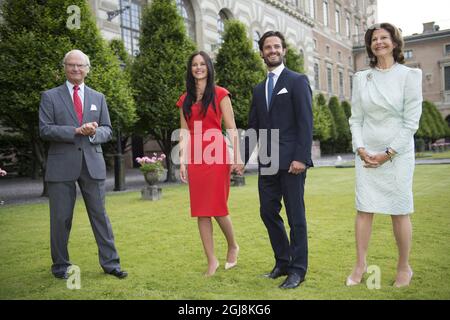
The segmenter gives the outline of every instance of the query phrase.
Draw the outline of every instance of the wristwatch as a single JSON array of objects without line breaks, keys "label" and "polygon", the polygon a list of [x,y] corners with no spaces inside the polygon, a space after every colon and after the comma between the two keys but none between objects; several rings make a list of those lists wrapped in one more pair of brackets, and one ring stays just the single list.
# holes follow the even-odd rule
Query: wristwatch
[{"label": "wristwatch", "polygon": [[394,153],[390,151],[392,150],[392,149],[388,147],[386,147],[385,152],[389,158],[389,162],[390,160],[392,163],[393,156],[394,158]]}]

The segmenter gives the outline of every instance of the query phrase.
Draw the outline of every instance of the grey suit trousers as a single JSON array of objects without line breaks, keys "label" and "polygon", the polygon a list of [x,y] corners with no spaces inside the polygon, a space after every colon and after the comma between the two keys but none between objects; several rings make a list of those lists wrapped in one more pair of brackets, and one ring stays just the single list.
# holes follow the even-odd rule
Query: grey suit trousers
[{"label": "grey suit trousers", "polygon": [[[120,260],[114,242],[114,237],[110,221],[105,209],[105,181],[91,178],[83,156],[81,174],[77,181],[82,194],[98,248],[100,264],[104,271],[108,273],[115,269],[120,269]],[[51,253],[53,263],[52,270],[53,274],[65,272],[70,265],[68,249],[68,242],[72,224],[73,212],[76,199],[76,181],[66,181],[62,182],[48,182],[48,186],[50,210]]]}]

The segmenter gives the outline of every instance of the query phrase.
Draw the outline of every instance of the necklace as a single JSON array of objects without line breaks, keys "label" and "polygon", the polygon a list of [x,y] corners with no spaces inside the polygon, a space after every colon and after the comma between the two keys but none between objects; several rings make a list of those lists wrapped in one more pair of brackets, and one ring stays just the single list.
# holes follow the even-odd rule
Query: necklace
[{"label": "necklace", "polygon": [[393,69],[398,63],[396,61],[391,67],[384,69],[380,68],[377,66],[375,66],[375,69],[378,71],[383,72],[387,72]]}]

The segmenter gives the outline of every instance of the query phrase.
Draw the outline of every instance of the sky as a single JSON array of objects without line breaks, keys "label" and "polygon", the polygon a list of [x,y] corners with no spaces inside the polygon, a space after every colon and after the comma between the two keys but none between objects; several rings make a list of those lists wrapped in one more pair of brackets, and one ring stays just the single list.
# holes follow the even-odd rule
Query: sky
[{"label": "sky", "polygon": [[415,33],[422,33],[423,29],[422,23],[434,21],[440,26],[440,30],[450,29],[450,0],[378,0],[378,22],[390,22],[403,30],[403,37]]}]

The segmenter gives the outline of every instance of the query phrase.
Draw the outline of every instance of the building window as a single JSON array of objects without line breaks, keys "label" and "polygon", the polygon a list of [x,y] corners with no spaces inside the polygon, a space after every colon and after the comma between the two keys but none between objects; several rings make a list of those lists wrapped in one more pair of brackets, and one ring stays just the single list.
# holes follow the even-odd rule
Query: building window
[{"label": "building window", "polygon": [[327,1],[323,1],[323,20],[324,26],[329,26],[329,16],[328,7],[328,3]]},{"label": "building window", "polygon": [[349,38],[350,40],[351,36],[350,23],[350,18],[348,15],[346,18],[346,34],[347,38]]},{"label": "building window", "polygon": [[331,67],[327,67],[327,80],[328,88],[327,88],[329,93],[332,93],[333,92],[332,87],[332,69]]},{"label": "building window", "polygon": [[351,75],[349,76],[350,90],[350,96],[352,96],[353,92],[353,75]]},{"label": "building window", "polygon": [[446,44],[445,47],[445,55],[450,55],[450,44]]},{"label": "building window", "polygon": [[348,64],[351,68],[352,66],[352,58],[350,55],[348,58]]},{"label": "building window", "polygon": [[318,47],[317,46],[317,40],[315,39],[313,39],[314,50],[317,51]]},{"label": "building window", "polygon": [[326,52],[327,56],[330,56],[330,46],[327,45],[326,48]]},{"label": "building window", "polygon": [[411,50],[406,50],[405,49],[404,54],[405,59],[412,59],[413,57],[413,51]]},{"label": "building window", "polygon": [[342,98],[344,95],[344,83],[343,72],[341,71],[339,71],[339,93]]},{"label": "building window", "polygon": [[139,54],[139,38],[140,34],[141,12],[141,6],[139,1],[133,0],[120,0],[120,7],[123,8],[128,5],[130,8],[121,14],[121,33],[124,44],[126,49],[130,54],[135,55]]},{"label": "building window", "polygon": [[318,90],[320,89],[319,80],[319,65],[318,63],[314,63],[314,77],[315,85],[315,89]]},{"label": "building window", "polygon": [[337,33],[341,33],[341,29],[340,24],[341,24],[340,11],[340,5],[339,7],[336,3],[335,18],[335,28]]},{"label": "building window", "polygon": [[223,35],[225,27],[225,21],[229,19],[227,15],[224,11],[225,10],[221,10],[219,13],[218,19],[217,22],[217,28],[219,36],[218,41],[218,45],[222,44],[223,40]]},{"label": "building window", "polygon": [[259,43],[258,43],[261,37],[259,32],[257,31],[253,31],[253,46],[255,50],[255,51],[259,51]]},{"label": "building window", "polygon": [[444,70],[445,84],[445,91],[450,91],[450,66],[446,66]]},{"label": "building window", "polygon": [[359,41],[360,32],[359,29],[359,22],[360,24],[359,20],[355,20],[355,24],[354,28],[356,29],[354,29],[356,37],[356,40]]},{"label": "building window", "polygon": [[338,52],[338,61],[341,62],[342,60],[342,54],[339,50]]},{"label": "building window", "polygon": [[188,0],[176,0],[176,4],[180,14],[183,18],[186,29],[188,35],[194,42],[196,41],[195,22],[195,17],[192,5],[190,1]]},{"label": "building window", "polygon": [[313,0],[309,0],[309,14],[314,20],[315,16],[315,1]]}]

